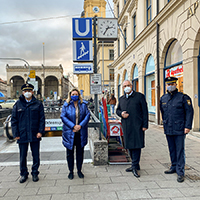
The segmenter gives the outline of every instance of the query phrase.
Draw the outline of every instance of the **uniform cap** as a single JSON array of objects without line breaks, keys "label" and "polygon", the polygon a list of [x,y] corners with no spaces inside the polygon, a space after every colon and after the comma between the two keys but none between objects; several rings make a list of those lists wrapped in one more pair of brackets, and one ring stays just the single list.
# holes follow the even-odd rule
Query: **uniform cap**
[{"label": "uniform cap", "polygon": [[177,83],[175,82],[179,79],[175,77],[166,77],[165,79],[165,83],[169,84],[170,83]]},{"label": "uniform cap", "polygon": [[27,83],[23,85],[22,85],[21,89],[22,91],[27,90],[33,90],[34,88],[35,87],[31,84]]}]

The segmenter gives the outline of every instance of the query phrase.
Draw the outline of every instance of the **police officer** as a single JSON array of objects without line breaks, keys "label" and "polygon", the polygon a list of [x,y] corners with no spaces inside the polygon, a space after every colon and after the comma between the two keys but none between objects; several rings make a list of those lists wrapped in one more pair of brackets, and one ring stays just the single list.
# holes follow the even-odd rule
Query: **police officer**
[{"label": "police officer", "polygon": [[185,153],[184,147],[185,145],[185,135],[190,131],[192,127],[193,115],[193,109],[192,102],[189,96],[178,91],[176,81],[179,80],[175,77],[166,77],[165,81],[167,89],[167,93],[162,96],[160,100],[160,108],[162,116],[164,128],[164,132],[165,132],[168,144],[171,162],[171,166],[169,170],[165,171],[165,174],[170,174],[177,173],[177,182],[183,182],[184,180]]},{"label": "police officer", "polygon": [[19,145],[20,157],[20,173],[21,177],[19,181],[20,183],[24,183],[28,178],[27,157],[28,148],[29,142],[31,148],[33,160],[32,170],[31,175],[32,173],[32,179],[35,183],[39,180],[38,176],[39,172],[38,170],[40,163],[40,157],[39,152],[40,142],[41,138],[44,133],[45,125],[45,120],[43,104],[39,101],[33,96],[33,92],[34,86],[28,83],[21,86],[21,91],[22,89],[22,94],[19,99],[13,107],[12,113],[11,124],[13,136],[17,141]]}]

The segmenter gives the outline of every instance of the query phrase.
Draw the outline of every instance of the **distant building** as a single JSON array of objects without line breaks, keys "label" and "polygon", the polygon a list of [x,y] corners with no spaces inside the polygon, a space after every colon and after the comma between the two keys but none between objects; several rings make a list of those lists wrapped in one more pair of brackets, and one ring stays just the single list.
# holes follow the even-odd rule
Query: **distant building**
[{"label": "distant building", "polygon": [[4,96],[5,100],[7,97],[7,85],[6,81],[3,81],[0,77],[0,94],[1,92],[0,97],[3,96]]},{"label": "distant building", "polygon": [[[69,89],[69,85],[71,84],[69,80],[63,76],[63,69],[62,65],[56,66],[45,66],[41,65],[43,66],[31,66],[31,70],[35,70],[36,74],[36,79],[38,86],[38,91],[37,89],[36,95],[40,98],[47,97],[51,98],[55,95],[57,95],[57,97],[61,98],[68,93]],[[8,65],[6,66],[7,76],[7,94],[8,98],[17,98],[20,96],[21,92],[21,87],[27,80],[29,73],[29,69],[26,65],[24,66],[12,66]]]}]

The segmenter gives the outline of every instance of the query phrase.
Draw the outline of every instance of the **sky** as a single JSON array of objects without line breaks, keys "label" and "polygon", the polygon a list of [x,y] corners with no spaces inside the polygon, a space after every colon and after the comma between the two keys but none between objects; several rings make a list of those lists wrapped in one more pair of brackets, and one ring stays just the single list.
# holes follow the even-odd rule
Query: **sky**
[{"label": "sky", "polygon": [[[40,66],[43,64],[49,66],[57,66],[61,64],[64,70],[64,75],[71,74],[71,77],[73,72],[72,49],[72,17],[80,17],[83,7],[84,0],[0,0],[0,58],[20,58],[26,60],[30,66]],[[6,81],[6,64],[22,66],[26,63],[22,61],[0,60],[0,78]],[[107,3],[107,10],[106,17],[113,17]],[[107,0],[113,6],[112,0]]]}]

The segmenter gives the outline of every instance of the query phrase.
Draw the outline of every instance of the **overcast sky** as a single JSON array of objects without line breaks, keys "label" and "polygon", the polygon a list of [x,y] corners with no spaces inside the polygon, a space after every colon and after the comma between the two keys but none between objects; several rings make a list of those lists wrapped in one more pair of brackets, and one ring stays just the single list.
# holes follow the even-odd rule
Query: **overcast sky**
[{"label": "overcast sky", "polygon": [[[80,17],[83,7],[84,0],[0,0],[0,58],[8,57],[25,59],[29,64],[35,66],[43,64],[43,42],[45,51],[44,58],[44,65],[53,65],[57,66],[61,63],[64,69],[64,74],[66,74],[73,71],[72,52],[72,27],[71,23],[73,17]],[[6,81],[6,64],[13,65],[24,65],[25,63],[21,61],[6,61],[0,60],[0,78]],[[107,17],[113,16],[108,7],[107,12]],[[113,5],[112,0],[109,0],[111,6]],[[46,18],[54,18],[52,19],[44,20]]]}]

